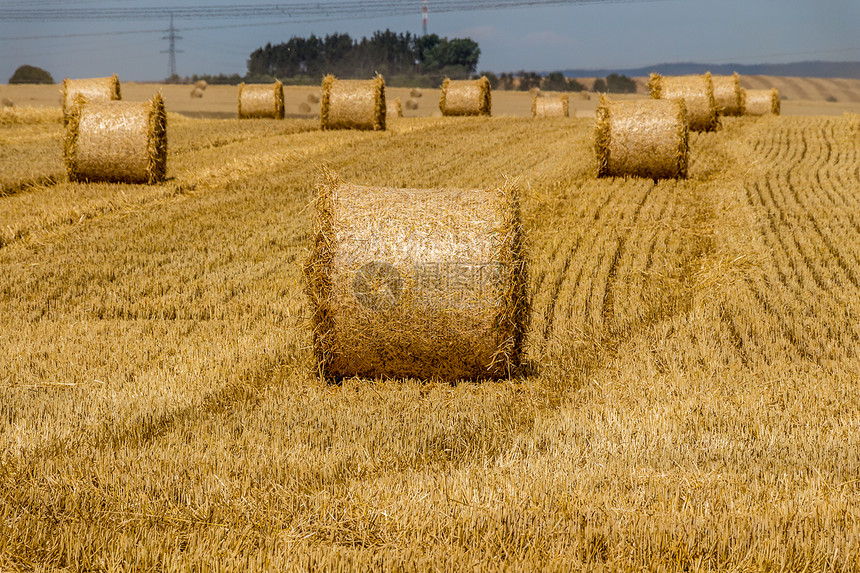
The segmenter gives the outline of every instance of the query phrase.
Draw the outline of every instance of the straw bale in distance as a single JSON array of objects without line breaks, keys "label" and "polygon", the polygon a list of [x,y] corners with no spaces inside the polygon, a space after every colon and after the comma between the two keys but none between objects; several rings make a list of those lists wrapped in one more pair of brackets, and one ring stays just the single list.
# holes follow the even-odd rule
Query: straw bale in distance
[{"label": "straw bale in distance", "polygon": [[311,93],[310,95],[309,93],[306,99],[308,104],[318,104],[320,101],[320,97],[315,94]]},{"label": "straw bale in distance", "polygon": [[73,104],[79,96],[83,96],[88,103],[99,103],[117,100],[121,100],[121,87],[118,77],[115,73],[112,77],[72,79],[67,78],[63,81],[62,98],[64,121],[67,122]]},{"label": "straw bale in distance", "polygon": [[655,73],[651,75],[649,84],[652,97],[658,99],[683,100],[686,108],[690,131],[713,131],[718,127],[719,119],[712,81],[710,73],[702,75],[678,76],[663,76]]},{"label": "straw bale in distance", "polygon": [[718,107],[718,111],[721,115],[732,116],[740,116],[744,114],[744,97],[740,82],[739,75],[736,73],[730,76],[712,76],[714,95]]},{"label": "straw bale in distance", "polygon": [[387,101],[386,116],[388,118],[403,118],[403,113],[402,106],[400,98],[394,98]]},{"label": "straw bale in distance", "polygon": [[190,93],[190,97],[193,99],[198,99],[202,98],[204,94],[203,90],[197,87],[194,87]]},{"label": "straw bale in distance", "polygon": [[100,103],[88,103],[83,96],[79,96],[72,109],[67,126],[64,148],[65,163],[70,180],[77,182],[101,181],[152,184],[161,182],[165,179],[167,151],[166,116],[163,99],[160,93],[147,102],[131,102],[115,101]]},{"label": "straw bale in distance", "polygon": [[311,304],[314,354],[320,373],[329,379],[353,376],[435,378],[451,380],[506,377],[518,368],[529,315],[524,244],[517,190],[509,185],[493,189],[402,189],[358,186],[330,179],[319,191],[313,250],[304,267]]},{"label": "straw bale in distance", "polygon": [[330,75],[323,78],[320,116],[322,130],[336,129],[386,130],[385,80],[379,75],[370,80],[340,80]]},{"label": "straw bale in distance", "polygon": [[417,88],[413,88],[410,90],[410,94],[409,94],[411,98],[421,98],[423,94],[421,89]]},{"label": "straw bale in distance", "polygon": [[482,115],[487,116],[491,115],[491,88],[489,80],[485,77],[475,80],[451,80],[446,77],[442,84],[439,108],[444,116],[475,116]]},{"label": "straw bale in distance", "polygon": [[0,103],[1,105],[2,103],[2,107],[14,107],[14,101],[8,98],[4,97]]},{"label": "straw bale in distance", "polygon": [[612,102],[607,97],[602,97],[596,113],[595,136],[595,148],[598,164],[598,176],[636,176],[656,179],[665,178],[686,178],[688,163],[688,128],[684,100],[639,100]]},{"label": "straw bale in distance", "polygon": [[200,79],[194,83],[194,87],[201,90],[206,90],[208,86],[208,84],[206,80]]},{"label": "straw bale in distance", "polygon": [[271,84],[250,84],[240,83],[238,91],[238,115],[239,119],[258,118],[266,118],[283,119],[285,115],[283,88],[281,81],[277,81]]},{"label": "straw bale in distance", "polygon": [[410,110],[417,110],[419,107],[419,102],[415,99],[413,98],[409,98],[405,103],[405,109]]},{"label": "straw bale in distance", "polygon": [[758,116],[768,114],[779,115],[781,108],[779,94],[777,88],[756,90],[748,89],[745,90],[745,114],[753,116]]},{"label": "straw bale in distance", "polygon": [[569,117],[569,97],[566,93],[556,97],[542,97],[537,95],[533,98],[532,109],[532,117]]},{"label": "straw bale in distance", "polygon": [[299,113],[304,114],[310,114],[312,110],[311,109],[310,105],[306,102],[301,102],[298,107],[298,109]]}]

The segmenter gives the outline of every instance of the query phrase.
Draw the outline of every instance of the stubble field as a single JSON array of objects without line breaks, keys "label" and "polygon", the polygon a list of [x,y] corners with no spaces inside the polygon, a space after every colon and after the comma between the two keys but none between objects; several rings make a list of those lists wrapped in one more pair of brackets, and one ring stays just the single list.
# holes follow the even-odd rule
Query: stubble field
[{"label": "stubble field", "polygon": [[[701,570],[858,570],[860,550],[860,119],[855,115],[725,119],[719,132],[691,135],[690,178],[684,182],[596,178],[591,118],[408,118],[391,121],[385,133],[321,132],[315,119],[264,120],[196,119],[170,114],[168,182],[155,186],[69,183],[64,174],[59,110],[22,111],[2,115],[0,168],[0,569],[136,570],[235,569],[492,571],[596,569]],[[360,185],[485,187],[518,180],[529,245],[533,315],[526,345],[527,367],[516,379],[479,383],[354,379],[335,385],[314,376],[301,265],[310,249],[314,188],[327,168]]]}]

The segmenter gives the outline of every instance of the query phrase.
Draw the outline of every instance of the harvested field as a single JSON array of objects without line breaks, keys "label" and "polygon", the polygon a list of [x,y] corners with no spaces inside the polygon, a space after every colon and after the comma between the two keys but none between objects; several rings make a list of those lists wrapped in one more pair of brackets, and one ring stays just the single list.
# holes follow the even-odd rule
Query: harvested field
[{"label": "harvested field", "polygon": [[[856,510],[860,503],[860,149],[857,115],[728,117],[716,133],[690,133],[688,179],[596,178],[592,116],[532,121],[528,93],[522,93],[522,117],[436,118],[406,116],[383,131],[320,131],[317,118],[280,120],[192,119],[178,115],[172,105],[218,102],[218,85],[195,101],[183,85],[174,99],[166,89],[170,146],[166,181],[153,186],[69,183],[63,172],[61,113],[17,112],[0,125],[0,570],[186,570],[203,561],[225,569],[405,570],[856,570],[860,555]],[[315,189],[328,168],[358,186],[488,189],[515,178],[520,188],[533,312],[524,347],[526,370],[517,378],[477,383],[351,378],[334,385],[320,379],[315,369],[302,264],[311,248]],[[295,110],[313,87],[286,103]]]}]

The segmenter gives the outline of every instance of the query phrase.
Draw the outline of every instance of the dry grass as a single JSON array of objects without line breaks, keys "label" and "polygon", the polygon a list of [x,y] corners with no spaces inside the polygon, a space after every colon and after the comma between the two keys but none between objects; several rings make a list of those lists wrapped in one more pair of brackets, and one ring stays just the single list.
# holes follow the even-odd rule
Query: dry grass
[{"label": "dry grass", "polygon": [[353,129],[382,131],[386,130],[386,100],[384,79],[379,75],[370,80],[340,80],[330,75],[323,78],[320,108],[320,121],[322,130],[343,129]]},{"label": "dry grass", "polygon": [[440,92],[439,108],[444,116],[491,116],[492,98],[490,82],[485,76],[475,80],[451,80],[445,77]]},{"label": "dry grass", "polygon": [[719,109],[714,96],[714,89],[711,74],[679,76],[663,76],[655,73],[651,75],[649,84],[652,98],[683,101],[686,107],[689,126],[690,131],[713,131],[719,126]]},{"label": "dry grass", "polygon": [[744,112],[745,101],[743,88],[741,86],[739,74],[735,73],[730,76],[712,76],[712,80],[715,100],[718,107],[718,114],[732,116],[741,116]]},{"label": "dry grass", "polygon": [[118,102],[88,103],[83,96],[78,96],[67,115],[67,131],[64,143],[64,156],[69,179],[78,182],[114,181],[128,183],[161,183],[166,175],[167,143],[167,121],[163,100],[160,94],[156,94],[149,102]]},{"label": "dry grass", "polygon": [[758,116],[770,114],[776,115],[780,115],[780,99],[778,91],[775,87],[767,90],[744,90],[745,108],[745,114],[753,116]]},{"label": "dry grass", "polygon": [[520,367],[524,336],[529,316],[526,258],[520,216],[518,189],[509,185],[490,189],[411,189],[361,186],[344,183],[332,175],[319,191],[312,253],[305,265],[314,336],[314,351],[319,371],[326,377],[408,377],[449,380],[500,378],[515,375]]},{"label": "dry grass", "polygon": [[[856,116],[725,118],[719,132],[691,135],[688,180],[595,179],[592,120],[534,121],[530,118],[403,118],[384,132],[320,131],[314,119],[265,122],[190,120],[170,116],[170,180],[150,187],[68,183],[62,175],[60,116],[50,122],[0,125],[1,153],[5,194],[0,201],[0,568],[7,570],[183,570],[204,562],[223,569],[299,570],[706,570],[857,571],[860,548],[855,512],[860,502],[860,314],[860,232],[857,170],[860,153]],[[522,215],[531,250],[529,289],[534,310],[524,346],[527,372],[511,380],[453,385],[436,381],[348,379],[334,386],[316,376],[301,267],[311,245],[314,189],[325,167],[360,185],[428,188],[491,188],[509,174],[523,188]]]},{"label": "dry grass", "polygon": [[260,118],[283,119],[285,115],[285,107],[283,91],[283,86],[279,80],[271,84],[247,84],[243,83],[238,86],[238,115],[239,119]]},{"label": "dry grass", "polygon": [[104,103],[110,101],[121,100],[121,86],[118,78],[115,73],[112,77],[73,79],[66,78],[62,84],[62,105],[64,118],[68,119],[78,98],[82,97],[86,101],[90,103]]},{"label": "dry grass", "polygon": [[538,95],[534,95],[532,106],[532,117],[570,117],[569,94],[562,94],[561,96],[553,97],[545,97]]},{"label": "dry grass", "polygon": [[612,102],[602,95],[595,123],[595,153],[597,160],[597,173],[599,177],[612,176],[635,176],[655,179],[668,178],[686,178],[688,169],[689,137],[686,110],[683,101],[647,100]]}]

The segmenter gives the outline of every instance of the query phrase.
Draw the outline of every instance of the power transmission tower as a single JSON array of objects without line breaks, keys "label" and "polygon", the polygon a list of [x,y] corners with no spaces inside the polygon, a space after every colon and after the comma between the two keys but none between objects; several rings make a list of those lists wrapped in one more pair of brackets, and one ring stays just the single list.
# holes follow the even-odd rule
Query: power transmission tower
[{"label": "power transmission tower", "polygon": [[428,0],[422,0],[422,35],[425,36],[427,35],[428,11]]},{"label": "power transmission tower", "polygon": [[169,46],[168,50],[162,50],[161,53],[168,53],[168,70],[169,68],[168,80],[177,77],[176,62],[176,53],[182,53],[182,50],[176,50],[175,45],[175,41],[183,38],[176,35],[176,31],[174,27],[173,15],[171,12],[170,19],[170,27],[168,31],[168,35],[161,38],[169,40]]}]

